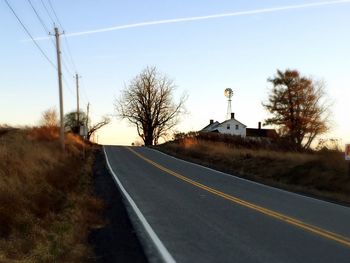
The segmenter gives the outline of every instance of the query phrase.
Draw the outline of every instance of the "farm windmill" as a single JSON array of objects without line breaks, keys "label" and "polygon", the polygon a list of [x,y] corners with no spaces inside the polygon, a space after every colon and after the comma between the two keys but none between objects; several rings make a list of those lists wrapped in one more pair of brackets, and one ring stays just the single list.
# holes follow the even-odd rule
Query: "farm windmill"
[{"label": "farm windmill", "polygon": [[224,92],[225,97],[228,98],[227,112],[226,119],[227,120],[231,118],[231,111],[232,113],[231,105],[233,93],[233,90],[230,88],[226,88]]}]

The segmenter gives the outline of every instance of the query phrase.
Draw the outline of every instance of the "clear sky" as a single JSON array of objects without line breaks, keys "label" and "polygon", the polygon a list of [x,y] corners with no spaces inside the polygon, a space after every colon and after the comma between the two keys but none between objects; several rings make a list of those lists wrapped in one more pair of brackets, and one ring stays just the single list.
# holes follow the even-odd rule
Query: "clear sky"
[{"label": "clear sky", "polygon": [[[66,37],[76,66],[72,65],[66,44],[62,37],[64,61],[72,74],[77,70],[82,77],[81,104],[85,109],[87,102],[91,102],[92,122],[98,121],[104,114],[115,114],[113,103],[126,84],[146,66],[154,66],[174,80],[177,86],[176,98],[186,91],[189,97],[186,105],[189,113],[184,116],[177,130],[181,131],[198,130],[207,125],[210,119],[221,121],[225,119],[227,103],[223,93],[228,86],[234,90],[232,108],[238,120],[250,127],[254,127],[268,115],[260,104],[267,98],[269,85],[266,79],[275,75],[276,69],[299,69],[302,74],[324,80],[328,94],[333,103],[332,112],[332,132],[325,137],[340,138],[345,143],[350,141],[349,101],[350,97],[350,1],[264,0],[217,0],[140,0],[136,1],[50,0],[67,35],[80,32],[92,31],[115,27],[109,31]],[[58,107],[58,94],[57,73],[29,39],[4,1],[0,0],[1,33],[0,66],[1,85],[0,110],[0,123],[14,125],[36,125],[43,111],[51,107]],[[113,122],[99,132],[99,142],[109,144],[129,144],[137,139],[136,130],[124,121],[113,118]],[[24,0],[7,0],[34,37],[43,37],[47,36],[28,2]],[[65,84],[64,82],[65,113],[75,109],[75,83],[72,75],[64,68]],[[51,32],[53,25],[41,2],[51,11],[48,0],[30,0]],[[56,63],[55,50],[50,40],[37,40],[39,44],[51,60]],[[164,21],[165,20],[192,17],[203,17],[190,21]],[[327,1],[328,5],[301,6]],[[223,17],[205,17],[218,14],[231,14]],[[124,25],[144,24],[137,26],[119,28]],[[163,21],[158,24],[146,24],[152,21]],[[292,7],[278,10],[275,7]]]}]

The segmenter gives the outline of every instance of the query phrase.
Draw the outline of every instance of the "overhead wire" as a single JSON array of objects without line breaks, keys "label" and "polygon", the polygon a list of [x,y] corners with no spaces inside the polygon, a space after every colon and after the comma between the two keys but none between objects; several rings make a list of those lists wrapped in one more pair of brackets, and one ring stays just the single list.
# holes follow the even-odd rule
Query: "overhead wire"
[{"label": "overhead wire", "polygon": [[73,90],[71,86],[64,75],[62,73],[62,78],[64,82],[68,88],[69,92],[74,96],[76,95]]},{"label": "overhead wire", "polygon": [[[58,69],[56,65],[49,57],[44,51],[34,38],[32,34],[31,34],[29,30],[22,21],[8,0],[4,0],[6,4],[16,18],[19,23],[38,49],[42,55],[56,71]],[[49,32],[50,32],[43,19],[33,4],[31,0],[27,0],[35,14],[37,18],[45,32],[49,34]],[[62,74],[62,78],[64,82],[70,93],[74,96],[76,95],[73,90],[71,86],[67,80],[64,74]],[[74,75],[68,67],[64,60],[62,58],[62,64],[66,71],[68,73],[73,76]],[[50,14],[43,1],[44,0],[40,0],[43,6],[51,20],[55,23]],[[55,48],[56,46],[55,42],[51,39],[54,46]],[[61,24],[60,21],[58,24],[62,25]],[[54,15],[57,16],[57,14]]]},{"label": "overhead wire", "polygon": [[[39,13],[34,6],[31,0],[27,0],[34,12],[39,21],[43,28],[46,33],[49,34],[49,30],[48,28],[41,17]],[[71,75],[73,75],[69,68],[63,59],[62,58],[62,62],[63,66],[67,72]],[[71,93],[73,93],[72,89],[65,77],[63,76],[65,84],[67,85]],[[51,39],[54,46],[55,48],[56,46],[53,40]]]},{"label": "overhead wire", "polygon": [[63,28],[63,27],[60,21],[54,8],[52,4],[51,0],[48,0],[49,5],[55,17],[57,22],[58,22],[58,24],[61,28],[62,30]]},{"label": "overhead wire", "polygon": [[50,32],[49,31],[48,27],[46,25],[36,9],[33,4],[31,0],[27,0],[35,14],[43,28],[46,33]]},{"label": "overhead wire", "polygon": [[89,102],[90,100],[88,95],[87,95],[85,82],[83,77],[82,79],[81,77],[81,85],[82,83],[81,87],[82,85],[83,96],[84,96],[86,101],[84,102]]},{"label": "overhead wire", "polygon": [[46,12],[52,23],[53,24],[55,24],[55,22],[50,13],[48,9],[43,0],[40,0],[42,5],[44,8]]},{"label": "overhead wire", "polygon": [[[73,59],[71,53],[70,49],[67,42],[66,37],[64,37],[65,41],[65,45],[67,46],[67,52],[69,55],[70,59],[67,59],[64,52],[61,52],[63,57],[62,58],[62,64],[65,69],[69,75],[74,75],[72,71],[76,71],[76,67]],[[51,2],[49,2],[49,4],[50,8],[56,19],[56,22],[55,20],[52,16],[52,15],[44,1],[45,0],[40,0],[40,1],[53,25],[58,24],[61,28],[63,31],[63,27]],[[38,18],[41,23],[44,24],[43,26],[47,32],[48,33],[50,32],[49,31],[46,26],[42,19],[36,10],[31,1],[32,0],[28,0],[31,6]],[[67,63],[64,60],[70,61],[73,66],[72,68],[68,67]],[[64,32],[62,35],[64,36]],[[53,44],[55,45],[54,41]]]},{"label": "overhead wire", "polygon": [[77,72],[77,68],[74,60],[72,54],[69,43],[68,42],[67,38],[65,34],[63,34],[63,38],[64,38],[68,53],[71,62],[75,71],[76,72]]},{"label": "overhead wire", "polygon": [[53,68],[57,70],[57,67],[43,50],[34,38],[28,29],[24,24],[17,14],[14,9],[8,1],[9,0],[4,0],[6,4],[9,8],[20,24],[24,30],[31,39],[35,45],[39,50],[42,55],[49,63]]},{"label": "overhead wire", "polygon": [[[76,73],[77,71],[77,69],[76,64],[72,55],[71,49],[69,43],[64,33],[63,36],[63,37],[65,41],[66,46],[66,50],[68,54],[72,65],[75,71]],[[58,23],[63,30],[63,26],[53,5],[51,0],[47,0],[52,11]],[[83,84],[81,88],[83,94],[88,101],[89,101],[89,99],[87,95],[86,86]],[[82,82],[84,83],[83,79]],[[42,1],[44,0],[40,0]]]},{"label": "overhead wire", "polygon": [[[65,56],[67,62],[68,60],[72,66],[76,74],[78,72],[76,64],[74,59],[72,53],[69,42],[63,31],[63,35],[63,36],[65,44],[65,51],[67,51],[68,55],[69,56]],[[51,0],[46,0],[49,4],[51,12],[54,14],[55,20],[61,28],[63,30],[64,30],[63,24],[61,22],[55,9],[55,8],[52,3]],[[80,97],[86,102],[90,101],[88,96],[87,94],[85,82],[83,78],[82,77],[80,84],[80,90],[82,91],[83,97]],[[64,61],[63,59],[62,61],[63,66],[67,72],[71,75],[73,75],[73,74]],[[65,82],[70,90],[73,95],[74,93],[71,88],[66,79],[64,79]],[[44,6],[43,0],[41,0]],[[62,54],[65,55],[65,53]],[[47,11],[49,14],[48,10]]]},{"label": "overhead wire", "polygon": [[[64,59],[62,59],[62,64],[65,69],[69,75],[74,76],[74,74],[71,70],[67,65]],[[63,52],[60,53],[65,54]]]},{"label": "overhead wire", "polygon": [[[44,1],[45,0],[41,0],[41,3],[45,10],[48,16],[53,23],[54,24],[58,23],[57,24],[61,27],[62,31],[63,29],[62,25],[53,6],[51,2],[48,2],[51,10],[54,15],[55,19],[52,16],[52,15],[47,7],[47,6]],[[62,59],[62,65],[67,74],[73,76],[74,74],[71,69],[67,64],[65,60],[69,61],[70,60],[66,59],[65,54],[61,49]],[[69,82],[65,77],[62,73],[63,79],[71,94],[74,95],[73,89],[72,88],[69,83]],[[71,59],[72,64],[73,62],[73,71],[76,71],[76,68],[73,60]],[[70,49],[67,53],[71,53]],[[71,55],[70,55],[71,57],[73,56]],[[31,0],[27,0],[29,1]]]},{"label": "overhead wire", "polygon": [[[62,35],[64,39],[65,45],[65,51],[68,51],[66,52],[62,52],[63,57],[62,58],[62,64],[64,69],[69,75],[74,76],[73,71],[77,73],[77,69],[75,61],[73,57],[71,49],[68,41],[67,38],[64,33],[64,28],[54,7],[51,0],[47,0],[46,2],[44,0],[40,0],[42,5],[44,8],[47,14],[51,20],[54,24],[57,23],[63,31]],[[65,77],[63,75],[63,79],[69,90],[74,96],[75,94],[69,83]],[[83,94],[85,98],[89,101],[86,91],[85,85],[81,85],[81,89]],[[66,62],[67,60],[72,67],[68,66]],[[45,3],[48,3],[48,5],[46,4]],[[68,56],[66,54],[67,52]]]},{"label": "overhead wire", "polygon": [[[65,42],[67,48],[67,52],[70,58],[72,64],[75,71],[77,71],[76,69],[76,65],[74,61],[70,47],[66,36],[63,34]],[[59,25],[62,29],[64,28],[61,23],[56,11],[51,1],[52,0],[47,0],[52,11]]]},{"label": "overhead wire", "polygon": [[[34,6],[31,0],[27,0],[39,21],[43,28],[45,33],[48,35],[50,35],[50,31],[46,25],[44,21],[41,17],[39,13]],[[50,41],[54,48],[56,48],[56,45],[53,39],[51,38],[50,37]]]},{"label": "overhead wire", "polygon": [[[68,54],[69,59],[66,58],[67,61],[70,61],[71,65],[72,65],[73,71],[77,72],[77,69],[76,64],[73,57],[69,43],[67,39],[67,38],[63,32],[64,43],[65,41],[66,50]],[[52,0],[47,0],[48,3],[52,12],[53,13],[56,20],[58,24],[61,28],[63,31],[64,29],[64,28],[53,5],[51,1]],[[71,71],[69,70],[67,71],[71,73]],[[44,1],[42,0],[41,0],[42,2]]]}]

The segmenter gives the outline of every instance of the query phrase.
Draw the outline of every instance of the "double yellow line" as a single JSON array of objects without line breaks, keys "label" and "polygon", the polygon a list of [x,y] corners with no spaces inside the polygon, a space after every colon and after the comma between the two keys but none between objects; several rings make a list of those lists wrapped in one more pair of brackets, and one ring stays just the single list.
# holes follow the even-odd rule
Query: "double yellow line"
[{"label": "double yellow line", "polygon": [[254,204],[228,194],[222,192],[197,182],[167,168],[145,157],[139,153],[132,149],[128,147],[128,149],[136,155],[150,164],[167,173],[175,177],[192,185],[207,191],[213,194],[221,197],[232,202],[251,209],[259,212],[266,215],[277,219],[292,225],[296,226],[313,233],[337,242],[346,246],[350,248],[350,239],[340,235],[332,232],[301,221],[274,211]]}]

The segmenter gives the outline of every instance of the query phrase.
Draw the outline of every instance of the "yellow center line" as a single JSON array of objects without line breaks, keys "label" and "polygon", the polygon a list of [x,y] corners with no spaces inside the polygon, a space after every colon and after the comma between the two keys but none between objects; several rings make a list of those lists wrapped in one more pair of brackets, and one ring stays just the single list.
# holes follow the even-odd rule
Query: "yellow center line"
[{"label": "yellow center line", "polygon": [[207,191],[213,194],[221,197],[232,202],[251,209],[259,212],[287,223],[296,226],[313,233],[337,242],[342,244],[350,248],[350,239],[338,234],[304,222],[280,213],[260,206],[254,204],[243,200],[239,198],[222,192],[207,186],[188,178],[165,167],[145,157],[139,153],[132,149],[128,147],[128,149],[140,158],[144,160],[150,164],[167,173],[179,179],[197,187]]}]

